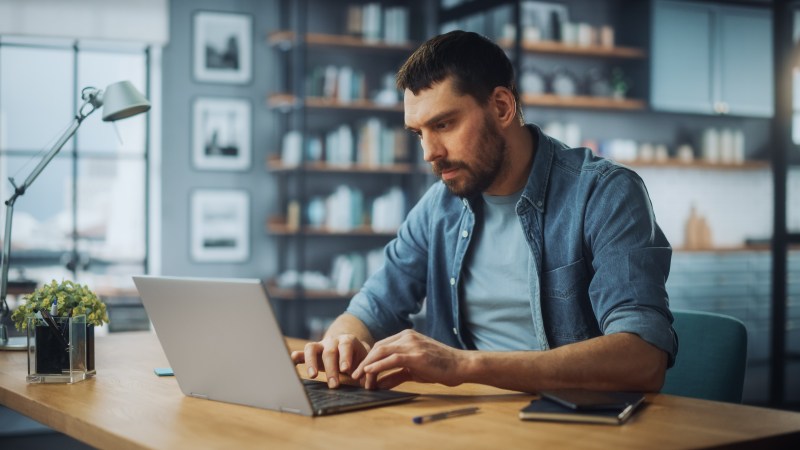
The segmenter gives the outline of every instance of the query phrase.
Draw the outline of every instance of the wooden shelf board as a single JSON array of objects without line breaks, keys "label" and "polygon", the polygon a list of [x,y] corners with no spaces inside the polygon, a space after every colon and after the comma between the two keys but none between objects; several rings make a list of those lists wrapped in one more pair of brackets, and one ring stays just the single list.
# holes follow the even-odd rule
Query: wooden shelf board
[{"label": "wooden shelf board", "polygon": [[[647,57],[647,53],[643,49],[631,47],[607,47],[595,45],[589,46],[571,45],[559,42],[551,41],[544,41],[534,42],[524,41],[522,44],[523,51],[529,53],[553,54],[555,55],[585,57],[592,57],[618,59],[643,59]],[[505,39],[499,42],[502,47],[507,48],[513,48],[513,41]]]},{"label": "wooden shelf board", "polygon": [[343,294],[331,289],[322,290],[308,289],[302,289],[298,295],[298,291],[292,288],[283,288],[272,285],[266,287],[271,298],[282,300],[295,301],[301,298],[309,300],[348,300],[354,296],[357,291],[353,291]]},{"label": "wooden shelf board", "polygon": [[[337,35],[317,33],[306,33],[304,41],[307,45],[321,47],[339,47],[352,49],[382,51],[393,51],[401,53],[406,53],[411,51],[416,47],[413,43],[401,44],[394,44],[378,41],[376,42],[368,41],[358,37],[345,35]],[[285,49],[289,49],[294,44],[295,38],[295,33],[291,31],[282,30],[268,34],[268,44]]]},{"label": "wooden shelf board", "polygon": [[643,110],[647,107],[644,101],[636,99],[616,99],[608,97],[574,96],[569,97],[550,94],[539,94],[535,95],[527,94],[522,95],[523,106],[531,106],[569,108],[603,109],[614,110]]},{"label": "wooden shelf board", "polygon": [[632,161],[619,161],[620,163],[630,167],[645,168],[669,168],[692,169],[715,170],[728,170],[732,171],[739,170],[766,170],[770,168],[769,162],[761,161],[746,161],[742,163],[712,163],[701,160],[697,160],[690,162],[685,162],[675,159],[671,159],[663,162],[634,160]]},{"label": "wooden shelf board", "polygon": [[[377,111],[388,112],[403,112],[403,106],[401,102],[394,105],[385,105],[377,104],[369,100],[361,99],[348,102],[343,102],[336,99],[332,99],[319,97],[306,97],[305,102],[305,106],[309,108],[326,109],[355,110]],[[291,108],[299,105],[300,103],[294,95],[290,94],[281,93],[270,95],[267,100],[268,106],[272,108]]]},{"label": "wooden shelf board", "polygon": [[[771,252],[771,244],[754,244],[752,245],[746,245],[726,247],[696,248],[674,248],[674,252],[687,253],[725,253],[748,252]],[[794,244],[789,244],[789,251],[792,252],[800,251],[800,245]]]},{"label": "wooden shelf board", "polygon": [[383,232],[377,232],[368,226],[360,226],[347,231],[331,230],[327,228],[304,226],[299,229],[290,228],[286,223],[279,220],[272,219],[267,222],[266,227],[267,231],[275,235],[282,235],[286,236],[291,235],[300,234],[308,236],[353,237],[392,237],[396,236],[396,230]]},{"label": "wooden shelf board", "polygon": [[302,169],[309,172],[324,173],[365,174],[393,174],[404,175],[418,173],[422,170],[414,165],[406,163],[397,163],[389,165],[370,165],[357,163],[345,166],[332,165],[325,162],[307,162],[299,166],[284,165],[279,159],[268,159],[267,164],[268,171],[277,172],[290,172]]}]

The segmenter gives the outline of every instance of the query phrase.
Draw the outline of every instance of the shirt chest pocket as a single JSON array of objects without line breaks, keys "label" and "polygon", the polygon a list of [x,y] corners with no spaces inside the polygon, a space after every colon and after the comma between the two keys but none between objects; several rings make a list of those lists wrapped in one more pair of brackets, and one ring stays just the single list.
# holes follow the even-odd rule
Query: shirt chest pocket
[{"label": "shirt chest pocket", "polygon": [[588,295],[590,276],[583,258],[573,263],[549,271],[542,274],[541,287],[541,303],[544,325],[551,347],[555,347],[587,339],[601,334]]}]

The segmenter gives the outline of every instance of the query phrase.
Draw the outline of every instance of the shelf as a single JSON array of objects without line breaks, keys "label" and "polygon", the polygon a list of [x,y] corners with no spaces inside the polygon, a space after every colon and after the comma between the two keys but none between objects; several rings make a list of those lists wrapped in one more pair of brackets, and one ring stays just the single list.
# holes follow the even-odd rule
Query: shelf
[{"label": "shelf", "polygon": [[[358,37],[343,35],[335,35],[316,33],[306,33],[304,41],[307,45],[317,47],[331,47],[369,51],[375,51],[382,52],[391,51],[399,53],[409,53],[417,47],[412,43],[402,44],[393,44],[376,41],[378,42],[367,41]],[[270,45],[283,50],[290,50],[295,43],[295,32],[282,30],[276,32],[270,33],[267,40]]]},{"label": "shelf", "polygon": [[266,224],[266,228],[268,232],[274,235],[288,236],[295,235],[313,236],[336,237],[371,237],[392,238],[396,236],[397,230],[376,232],[370,227],[365,225],[357,227],[347,231],[336,230],[332,230],[322,227],[303,226],[298,229],[289,227],[284,221],[274,219],[270,219]]},{"label": "shelf", "polygon": [[742,163],[712,163],[701,160],[697,160],[690,162],[685,162],[675,159],[671,159],[663,162],[647,161],[632,160],[634,161],[617,161],[620,163],[630,167],[643,168],[653,168],[657,169],[666,168],[694,169],[730,171],[751,170],[768,170],[770,166],[769,162],[763,161],[746,161]]},{"label": "shelf", "polygon": [[268,293],[271,299],[294,301],[299,299],[320,300],[350,300],[358,291],[353,291],[343,294],[332,289],[319,290],[315,289],[303,289],[299,291],[293,288],[282,288],[272,283],[267,286]]},{"label": "shelf", "polygon": [[536,95],[522,94],[522,101],[524,106],[552,107],[563,108],[600,109],[610,110],[637,111],[646,109],[646,102],[636,99],[617,99],[609,97],[573,96],[562,96],[551,94],[538,94]]},{"label": "shelf", "polygon": [[[747,252],[771,252],[771,246],[764,244],[766,245],[747,245],[728,247],[697,248],[675,248],[674,251],[680,253],[716,253],[725,254]],[[796,251],[800,250],[800,246],[789,246],[790,251]]]},{"label": "shelf", "polygon": [[[333,99],[318,97],[306,97],[304,106],[314,109],[331,109],[361,111],[380,112],[403,112],[403,104],[399,103],[392,105],[383,105],[375,103],[369,100],[356,100],[349,102],[343,102]],[[281,109],[290,109],[304,105],[294,95],[281,93],[270,95],[267,100],[267,104],[270,108]]]},{"label": "shelf", "polygon": [[333,165],[323,162],[306,162],[301,166],[293,165],[285,165],[278,159],[270,158],[267,162],[267,167],[269,171],[277,173],[283,173],[296,171],[302,169],[308,172],[342,174],[386,174],[409,175],[423,172],[423,168],[407,163],[399,163],[388,165],[368,165],[356,163],[347,166]]},{"label": "shelf", "polygon": [[[643,49],[630,47],[607,47],[594,45],[590,46],[569,45],[560,42],[550,41],[542,41],[538,42],[522,42],[522,50],[527,53],[550,54],[564,56],[589,57],[616,59],[643,59],[647,57],[647,53]],[[513,41],[509,40],[501,40],[499,45],[508,49],[513,47]]]}]

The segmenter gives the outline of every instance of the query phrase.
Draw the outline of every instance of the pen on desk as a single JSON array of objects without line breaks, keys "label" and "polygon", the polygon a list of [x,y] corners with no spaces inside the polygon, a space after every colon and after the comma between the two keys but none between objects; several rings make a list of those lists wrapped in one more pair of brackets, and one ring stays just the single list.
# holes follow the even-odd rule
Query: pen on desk
[{"label": "pen on desk", "polygon": [[440,420],[455,417],[476,413],[480,409],[477,407],[469,407],[465,408],[441,412],[429,415],[417,416],[412,419],[415,424],[423,424],[428,422]]}]

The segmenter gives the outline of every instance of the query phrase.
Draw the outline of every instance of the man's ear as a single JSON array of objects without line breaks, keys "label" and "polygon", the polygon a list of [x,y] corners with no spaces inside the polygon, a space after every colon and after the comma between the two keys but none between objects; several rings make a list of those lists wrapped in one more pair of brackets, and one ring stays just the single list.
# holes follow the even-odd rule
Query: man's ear
[{"label": "man's ear", "polygon": [[510,89],[497,85],[491,95],[491,101],[494,108],[494,113],[499,125],[504,128],[516,122],[516,114],[517,110],[516,105],[516,101],[513,94]]}]

